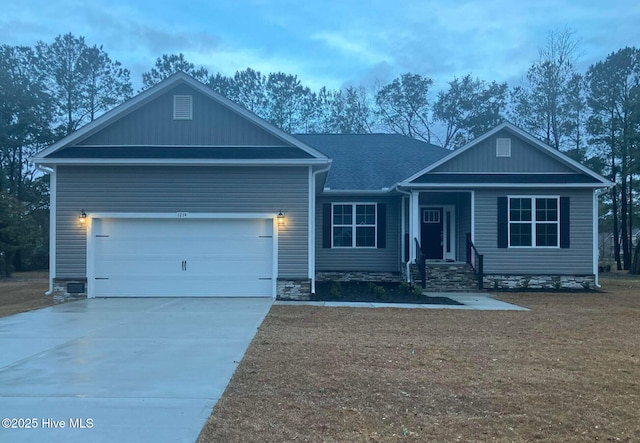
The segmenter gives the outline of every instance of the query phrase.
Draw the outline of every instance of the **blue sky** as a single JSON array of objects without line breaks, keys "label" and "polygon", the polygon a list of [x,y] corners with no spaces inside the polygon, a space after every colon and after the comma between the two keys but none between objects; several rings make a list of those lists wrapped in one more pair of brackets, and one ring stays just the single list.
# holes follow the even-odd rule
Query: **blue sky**
[{"label": "blue sky", "polygon": [[583,71],[591,64],[625,46],[640,46],[640,2],[636,0],[488,0],[478,1],[434,0],[341,1],[335,0],[217,0],[157,1],[24,0],[5,3],[0,19],[0,44],[33,45],[39,40],[50,42],[59,34],[70,32],[85,37],[88,44],[102,45],[112,58],[120,61],[132,71],[135,89],[141,85],[141,73],[151,68],[156,58],[165,53],[184,53],[189,61],[225,75],[250,67],[267,74],[278,71],[297,75],[305,85],[317,90],[323,85],[333,89],[352,84],[372,86],[386,83],[406,71],[433,77],[438,88],[454,78],[469,74],[487,80],[507,81],[512,86],[519,83],[528,68],[536,59],[549,31],[571,28],[580,42],[579,69]]}]

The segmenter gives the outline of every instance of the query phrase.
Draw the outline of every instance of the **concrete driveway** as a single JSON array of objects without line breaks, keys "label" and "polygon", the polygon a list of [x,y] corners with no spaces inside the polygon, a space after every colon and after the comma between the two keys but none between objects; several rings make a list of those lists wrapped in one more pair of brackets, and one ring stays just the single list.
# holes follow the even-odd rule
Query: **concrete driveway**
[{"label": "concrete driveway", "polygon": [[165,298],[139,299],[97,299],[83,300],[0,319],[0,441],[15,442],[31,441],[66,442],[194,442],[273,302],[271,298],[230,299],[224,298]]}]

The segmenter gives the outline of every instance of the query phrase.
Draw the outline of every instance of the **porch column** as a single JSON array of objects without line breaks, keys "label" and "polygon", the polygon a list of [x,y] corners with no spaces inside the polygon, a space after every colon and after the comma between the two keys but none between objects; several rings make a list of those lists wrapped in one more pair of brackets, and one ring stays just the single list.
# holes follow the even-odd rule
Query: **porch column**
[{"label": "porch column", "polygon": [[409,258],[411,262],[415,261],[417,254],[415,242],[415,239],[420,237],[420,222],[419,199],[419,191],[412,191],[411,194],[410,208],[409,223],[409,231],[410,237],[409,241],[410,247],[410,256]]}]

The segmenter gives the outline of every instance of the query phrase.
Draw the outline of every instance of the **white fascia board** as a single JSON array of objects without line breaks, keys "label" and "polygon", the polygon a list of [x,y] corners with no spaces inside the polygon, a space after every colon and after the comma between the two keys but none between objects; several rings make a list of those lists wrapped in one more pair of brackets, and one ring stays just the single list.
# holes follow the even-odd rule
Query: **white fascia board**
[{"label": "white fascia board", "polygon": [[491,183],[467,183],[463,184],[457,183],[438,183],[434,184],[419,184],[399,185],[404,188],[421,190],[433,188],[446,188],[467,189],[471,188],[475,189],[480,188],[509,188],[513,189],[524,188],[584,188],[588,189],[599,188],[606,188],[607,185],[600,183],[595,183],[577,184],[573,183],[551,184],[543,184],[529,183],[525,184],[519,183],[503,183],[499,184]]},{"label": "white fascia board", "polygon": [[386,190],[358,190],[354,189],[350,190],[340,190],[328,189],[330,190],[325,189],[322,191],[322,195],[389,195],[393,188]]},{"label": "white fascia board", "polygon": [[506,129],[544,151],[554,157],[558,160],[596,179],[607,187],[613,186],[612,182],[587,168],[564,154],[540,141],[530,134],[526,132],[509,122],[504,122],[488,132],[457,149],[455,151],[400,182],[400,186],[411,186],[410,182],[431,171],[461,154],[467,150],[494,135],[501,130]]},{"label": "white fascia board", "polygon": [[86,137],[104,128],[116,120],[147,103],[176,85],[180,83],[185,83],[215,101],[250,121],[276,137],[306,152],[317,159],[329,159],[325,155],[294,137],[281,130],[239,105],[217,93],[202,83],[183,73],[179,72],[166,79],[113,109],[64,138],[38,153],[34,156],[32,161],[43,158],[58,150]]},{"label": "white fascia board", "polygon": [[208,159],[59,159],[33,158],[32,161],[37,165],[116,165],[125,166],[129,165],[136,166],[213,166],[217,165],[228,166],[293,166],[326,165],[331,163],[328,160],[322,159],[313,159],[269,160],[262,159],[258,160]]}]

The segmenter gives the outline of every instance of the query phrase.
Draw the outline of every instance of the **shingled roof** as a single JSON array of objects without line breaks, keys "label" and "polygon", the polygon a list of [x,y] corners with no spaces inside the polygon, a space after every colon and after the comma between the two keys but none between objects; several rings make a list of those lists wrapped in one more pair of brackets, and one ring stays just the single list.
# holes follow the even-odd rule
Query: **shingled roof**
[{"label": "shingled roof", "polygon": [[325,186],[333,190],[379,190],[392,187],[396,184],[452,152],[443,148],[398,134],[299,134],[294,136],[333,160]]}]

